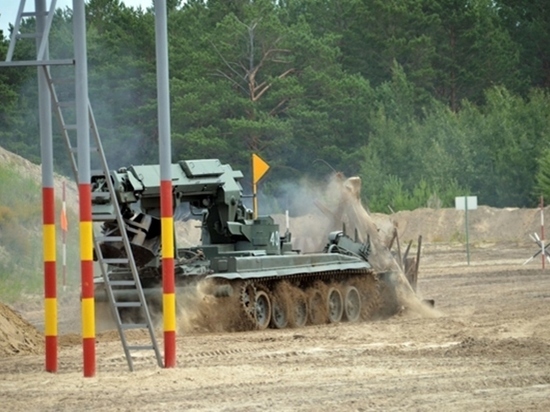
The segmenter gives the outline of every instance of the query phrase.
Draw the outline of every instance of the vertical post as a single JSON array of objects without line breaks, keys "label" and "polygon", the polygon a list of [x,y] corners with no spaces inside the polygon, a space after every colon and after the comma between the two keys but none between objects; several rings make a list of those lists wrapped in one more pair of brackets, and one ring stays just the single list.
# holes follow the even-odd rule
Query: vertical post
[{"label": "vertical post", "polygon": [[253,216],[255,220],[258,216],[258,212],[257,189],[257,183],[264,175],[269,169],[270,167],[264,160],[254,153],[252,155],[252,171],[253,193]]},{"label": "vertical post", "polygon": [[66,257],[67,253],[66,246],[66,240],[68,228],[68,224],[66,206],[66,182],[64,179],[62,187],[62,207],[60,221],[60,225],[62,232],[62,280],[63,290],[66,291],[66,277],[67,267]]},{"label": "vertical post", "polygon": [[543,197],[541,194],[540,202],[540,206],[541,226],[541,246],[542,266],[543,271],[545,268],[546,253],[545,252],[545,245],[544,224],[544,204]]},{"label": "vertical post", "polygon": [[470,258],[469,243],[468,214],[468,196],[464,196],[465,202],[465,230],[466,238],[467,258],[467,264],[470,265]]},{"label": "vertical post", "polygon": [[[45,325],[44,329],[45,341],[45,369],[49,372],[57,372],[57,323],[56,252],[55,207],[53,168],[53,153],[51,107],[51,101],[46,76],[47,67],[38,66],[37,71],[38,78],[40,137],[42,169],[43,232],[44,280],[44,288],[45,298],[44,307]],[[38,37],[36,42],[37,58],[40,58],[39,51],[41,37],[45,36],[46,14],[45,0],[35,0],[36,21]],[[49,55],[47,45],[42,59],[48,60]]]},{"label": "vertical post", "polygon": [[90,134],[89,125],[89,113],[87,63],[86,34],[85,8],[84,0],[73,0],[73,29],[74,33],[76,97],[77,143],[79,204],[80,226],[81,291],[82,334],[83,354],[83,371],[85,377],[93,377],[96,371],[94,285],[93,278],[93,240],[91,202]]},{"label": "vertical post", "polygon": [[159,134],[159,155],[161,186],[161,226],[162,260],[163,298],[163,322],[164,336],[165,368],[176,367],[176,314],[174,258],[173,201],[172,197],[171,164],[171,145],[169,89],[168,53],[166,0],[155,0],[155,21],[157,77],[158,122]]},{"label": "vertical post", "polygon": [[416,259],[414,273],[414,289],[416,292],[419,267],[421,255],[422,237],[422,235],[419,235],[418,240],[418,245]]},{"label": "vertical post", "polygon": [[257,183],[255,182],[253,182],[253,218],[256,219],[257,219],[258,215],[258,208],[257,189]]},{"label": "vertical post", "polygon": [[289,213],[289,209],[285,210],[285,215],[286,229],[287,234],[289,231],[290,226]]}]

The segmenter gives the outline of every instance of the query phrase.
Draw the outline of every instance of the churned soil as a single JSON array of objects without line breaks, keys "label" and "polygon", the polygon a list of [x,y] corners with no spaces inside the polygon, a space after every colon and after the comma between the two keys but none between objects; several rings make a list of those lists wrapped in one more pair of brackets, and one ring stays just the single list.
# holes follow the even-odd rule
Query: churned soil
[{"label": "churned soil", "polygon": [[[44,358],[36,330],[21,318],[26,313],[16,314],[2,305],[0,314],[2,358],[0,362],[0,394],[3,409],[12,411],[103,410],[281,410],[328,411],[333,409],[356,411],[378,410],[467,411],[550,411],[550,269],[543,271],[538,258],[523,266],[523,262],[535,252],[530,244],[510,247],[506,243],[471,247],[471,265],[467,265],[464,247],[451,244],[428,244],[424,246],[418,290],[423,297],[435,300],[435,309],[403,311],[389,319],[372,322],[346,323],[290,329],[241,332],[181,332],[177,339],[177,367],[160,369],[148,353],[135,359],[135,372],[129,372],[120,342],[114,332],[99,333],[97,339],[97,374],[91,378],[83,378],[81,344],[76,331],[60,335],[59,371],[54,374],[44,372]],[[60,319],[72,315],[61,308]],[[28,313],[36,319],[36,310]],[[4,349],[15,339],[8,350]]]},{"label": "churned soil", "polygon": [[[0,409],[8,411],[164,411],[168,410],[283,411],[546,411],[550,410],[550,268],[542,270],[540,256],[523,265],[538,249],[528,236],[540,230],[540,212],[535,209],[497,209],[481,206],[469,214],[469,265],[465,247],[465,213],[451,209],[426,209],[372,217],[381,242],[385,244],[397,226],[402,248],[412,240],[414,251],[422,235],[418,297],[435,300],[435,307],[404,303],[402,311],[388,319],[259,331],[228,331],[226,327],[212,328],[215,318],[233,319],[232,312],[216,310],[215,303],[205,301],[207,295],[177,296],[179,300],[200,310],[179,313],[176,355],[177,367],[159,368],[152,353],[142,351],[134,359],[135,371],[130,373],[117,332],[107,323],[97,325],[95,377],[83,377],[79,290],[59,291],[59,342],[57,374],[44,372],[43,306],[40,297],[27,297],[9,306],[0,303]],[[308,252],[319,250],[328,231],[340,228],[320,223],[319,215],[309,214],[289,219],[295,248]],[[199,236],[196,222],[178,223],[177,233],[194,244]],[[41,176],[35,166],[22,161],[25,171],[36,177]],[[147,334],[137,330],[130,339],[146,344]],[[334,213],[343,210],[328,204],[318,209]],[[156,333],[163,353],[162,324]],[[4,151],[0,149],[0,162],[10,161]],[[285,228],[285,215],[274,218]]]},{"label": "churned soil", "polygon": [[19,314],[11,308],[0,302],[0,356],[4,356],[20,354],[37,354],[42,352],[43,341],[42,334]]}]

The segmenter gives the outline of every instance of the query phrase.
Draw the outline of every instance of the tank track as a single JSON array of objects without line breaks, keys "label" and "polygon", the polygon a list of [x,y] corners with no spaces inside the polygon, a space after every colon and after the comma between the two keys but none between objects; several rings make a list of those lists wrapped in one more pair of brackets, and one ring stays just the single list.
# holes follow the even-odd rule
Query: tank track
[{"label": "tank track", "polygon": [[[350,270],[295,274],[283,278],[278,276],[264,277],[253,279],[241,279],[231,280],[218,277],[208,293],[216,300],[210,301],[218,308],[216,313],[223,313],[232,319],[225,330],[238,331],[270,328],[298,328],[308,325],[314,325],[346,321],[345,294],[350,287],[356,288],[359,293],[361,304],[359,316],[351,321],[367,321],[382,317],[388,308],[385,301],[386,286],[377,273],[368,269],[348,269]],[[335,321],[329,317],[328,291],[336,288],[340,293],[344,310],[341,318]],[[256,302],[259,293],[264,295],[263,305],[269,305],[269,321],[259,324]],[[284,308],[285,318],[275,323],[271,308],[276,299]],[[157,315],[161,313],[159,300],[149,300]],[[135,318],[140,314],[126,310],[123,316]],[[206,325],[203,330],[211,330]],[[160,293],[159,288],[154,291]],[[260,311],[260,315],[267,316]],[[139,316],[135,321],[140,321]],[[206,317],[204,322],[209,322]]]},{"label": "tank track", "polygon": [[[253,329],[263,329],[267,327],[278,328],[283,324],[287,327],[300,327],[305,323],[309,325],[346,321],[345,308],[340,309],[344,312],[340,319],[336,310],[336,316],[330,316],[330,312],[334,309],[328,296],[329,290],[336,298],[336,305],[338,305],[338,295],[341,296],[341,305],[346,306],[345,292],[352,286],[359,292],[361,304],[359,319],[353,319],[365,321],[377,318],[378,313],[383,311],[384,304],[381,294],[381,283],[377,274],[371,270],[356,270],[297,274],[283,278],[274,276],[230,282],[238,293],[241,307],[241,312]],[[272,305],[275,298],[284,304],[287,318],[285,322],[276,323],[272,318],[267,325],[263,322],[259,322],[258,317],[264,319],[266,314],[257,310],[255,303],[259,292],[267,295]],[[307,301],[307,322],[297,319],[298,315],[292,313],[292,304],[302,297]],[[286,300],[282,301],[280,296],[286,294]],[[338,292],[332,292],[335,288]],[[261,304],[265,306],[265,302]]]}]

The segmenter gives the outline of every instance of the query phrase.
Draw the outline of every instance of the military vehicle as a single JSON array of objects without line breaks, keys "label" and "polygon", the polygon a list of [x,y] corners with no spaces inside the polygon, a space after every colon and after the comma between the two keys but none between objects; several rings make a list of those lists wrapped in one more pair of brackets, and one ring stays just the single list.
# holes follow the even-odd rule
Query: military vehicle
[{"label": "military vehicle", "polygon": [[[282,328],[343,321],[353,322],[375,316],[385,304],[380,299],[380,289],[384,282],[385,274],[375,272],[369,261],[371,250],[369,240],[361,242],[340,230],[327,234],[326,247],[317,253],[306,253],[293,249],[291,234],[287,229],[284,234],[271,216],[256,216],[243,203],[242,173],[215,159],[185,160],[171,165],[174,210],[186,204],[191,214],[200,221],[201,243],[193,247],[174,248],[176,287],[183,288],[201,281],[208,281],[210,293],[218,298],[220,306],[235,301],[239,307],[237,313],[250,328]],[[132,269],[137,272],[144,295],[151,305],[161,305],[161,276],[160,165],[139,165],[112,171],[107,179],[103,173],[92,174],[92,211],[94,221],[102,222],[102,236],[96,240],[94,254],[107,268],[106,277],[98,277],[96,283],[96,301],[107,301],[108,285],[117,301],[130,301],[135,298]],[[124,248],[124,233],[129,240],[130,248]]]}]

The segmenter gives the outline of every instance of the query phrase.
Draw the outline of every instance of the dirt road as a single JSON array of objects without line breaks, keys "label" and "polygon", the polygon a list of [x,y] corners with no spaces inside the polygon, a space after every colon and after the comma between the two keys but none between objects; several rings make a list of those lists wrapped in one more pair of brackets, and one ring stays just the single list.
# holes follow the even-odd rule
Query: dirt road
[{"label": "dirt road", "polygon": [[445,245],[425,246],[419,288],[425,297],[435,299],[437,311],[423,314],[406,312],[387,320],[367,323],[312,326],[307,328],[234,333],[206,333],[178,337],[177,369],[159,369],[150,355],[137,358],[135,372],[129,373],[120,343],[111,334],[99,335],[97,342],[97,376],[84,379],[82,372],[82,352],[78,338],[61,337],[58,374],[43,373],[43,355],[14,355],[0,360],[0,409],[8,411],[55,411],[59,410],[98,411],[146,410],[151,411],[207,410],[346,411],[550,411],[550,269],[542,272],[539,259],[524,267],[520,264],[533,252],[532,248],[493,244],[472,249],[471,266],[467,266],[464,251]]}]

